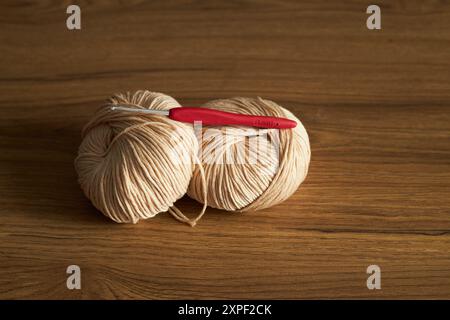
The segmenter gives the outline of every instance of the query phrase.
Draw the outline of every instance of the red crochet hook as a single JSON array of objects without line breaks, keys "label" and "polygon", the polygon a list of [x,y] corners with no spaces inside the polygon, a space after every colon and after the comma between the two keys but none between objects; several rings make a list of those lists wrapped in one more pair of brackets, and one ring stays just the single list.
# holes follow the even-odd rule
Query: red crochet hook
[{"label": "red crochet hook", "polygon": [[167,110],[159,110],[147,109],[133,108],[122,106],[112,106],[111,109],[125,111],[151,114],[167,116],[171,119],[182,122],[193,123],[196,121],[201,121],[202,125],[239,125],[263,128],[288,129],[296,127],[297,123],[295,121],[285,118],[266,116],[261,116],[247,115],[221,111],[213,109],[190,107],[178,107]]}]

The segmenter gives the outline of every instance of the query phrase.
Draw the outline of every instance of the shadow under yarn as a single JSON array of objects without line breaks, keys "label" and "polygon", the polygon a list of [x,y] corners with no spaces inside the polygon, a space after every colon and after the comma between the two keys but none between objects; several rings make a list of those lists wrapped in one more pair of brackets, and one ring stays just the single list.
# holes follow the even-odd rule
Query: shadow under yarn
[{"label": "shadow under yarn", "polygon": [[[78,225],[94,225],[106,223],[110,226],[123,227],[127,225],[115,223],[102,214],[84,195],[77,180],[77,174],[74,167],[74,159],[77,155],[81,137],[80,132],[90,116],[98,107],[99,102],[78,106],[42,106],[35,108],[22,107],[27,116],[7,122],[3,121],[0,130],[1,142],[5,151],[0,155],[0,183],[2,187],[0,214],[6,222],[9,216],[21,216],[26,217],[29,223],[50,226],[55,223],[70,226],[72,220]],[[187,214],[191,216],[200,210],[201,204],[185,196],[180,201],[180,207],[186,210]],[[53,108],[77,108],[72,117],[65,115],[63,110],[52,110]],[[168,213],[158,215],[158,219],[171,220],[174,218]]]},{"label": "shadow under yarn", "polygon": [[2,175],[7,177],[6,181],[2,181],[6,188],[2,195],[4,205],[0,209],[4,218],[8,214],[32,216],[43,223],[59,220],[69,223],[71,219],[92,223],[103,223],[109,220],[98,213],[92,213],[95,209],[83,195],[77,182],[77,176],[73,166],[73,160],[76,155],[80,139],[80,132],[81,124],[60,117],[48,119],[40,117],[30,112],[33,117],[14,121],[1,129],[1,134],[6,153],[0,155],[0,159]]}]

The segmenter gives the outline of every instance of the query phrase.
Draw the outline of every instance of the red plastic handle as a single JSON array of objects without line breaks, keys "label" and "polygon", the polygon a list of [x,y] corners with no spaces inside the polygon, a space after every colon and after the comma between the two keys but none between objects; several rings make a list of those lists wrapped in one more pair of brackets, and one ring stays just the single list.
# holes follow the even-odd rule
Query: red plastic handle
[{"label": "red plastic handle", "polygon": [[178,121],[192,123],[195,121],[201,121],[203,125],[240,125],[264,128],[287,129],[296,127],[297,123],[292,120],[284,118],[265,116],[254,116],[221,111],[213,109],[192,107],[179,107],[177,108],[173,108],[169,110],[169,118]]}]

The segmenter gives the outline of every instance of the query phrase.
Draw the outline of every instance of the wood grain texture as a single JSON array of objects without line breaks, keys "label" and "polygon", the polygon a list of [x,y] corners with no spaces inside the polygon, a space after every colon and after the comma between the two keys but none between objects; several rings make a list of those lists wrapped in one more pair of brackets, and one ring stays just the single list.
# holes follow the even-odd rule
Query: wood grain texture
[{"label": "wood grain texture", "polygon": [[[191,1],[78,1],[82,11],[82,31],[68,31],[65,26],[67,1],[8,1],[0,3],[0,280],[0,298],[80,299],[249,298],[450,298],[450,3],[446,1],[377,1],[382,10],[382,31],[368,31],[365,26],[367,1]],[[303,122],[310,135],[312,154],[311,170],[302,188],[284,204],[258,212],[237,215],[210,209],[195,229],[176,222],[166,213],[136,225],[118,225],[107,220],[85,199],[76,181],[73,163],[80,140],[80,131],[96,107],[113,93],[137,89],[149,89],[170,94],[186,105],[200,104],[212,99],[239,96],[260,96],[271,99],[292,110]],[[82,271],[82,290],[66,290],[66,268],[69,264],[78,264]],[[366,289],[366,268],[375,263],[382,269],[382,291]],[[187,198],[178,203],[185,213],[197,213],[200,205]]]}]

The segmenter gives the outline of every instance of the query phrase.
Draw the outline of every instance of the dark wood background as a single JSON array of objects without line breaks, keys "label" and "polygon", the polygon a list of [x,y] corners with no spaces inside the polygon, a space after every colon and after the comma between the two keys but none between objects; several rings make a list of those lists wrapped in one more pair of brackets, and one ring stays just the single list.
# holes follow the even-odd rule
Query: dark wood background
[{"label": "dark wood background", "polygon": [[[0,3],[0,298],[119,298],[124,299],[211,298],[450,298],[450,3],[446,1],[377,1],[382,10],[382,31],[370,31],[366,27],[368,1],[147,1],[77,1],[82,10],[82,30],[70,32],[65,26],[67,1],[9,1]],[[166,213],[133,226],[113,224],[94,209],[78,187],[73,162],[80,140],[80,130],[98,106],[112,93],[145,88],[166,93],[187,105],[197,105],[212,99],[239,96],[261,96],[273,100],[293,111],[303,122],[311,138],[312,160],[309,174],[302,188],[285,203],[264,211],[242,214],[233,214],[210,209],[195,229],[179,223]],[[66,266],[77,263],[82,269],[82,291],[66,289]],[[366,268],[373,263],[382,267],[382,290],[366,289]],[[177,203],[184,212],[195,214],[201,206],[188,198]]]}]

